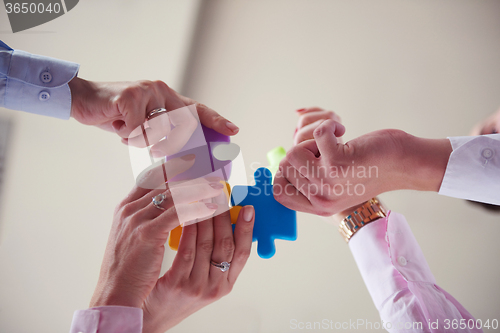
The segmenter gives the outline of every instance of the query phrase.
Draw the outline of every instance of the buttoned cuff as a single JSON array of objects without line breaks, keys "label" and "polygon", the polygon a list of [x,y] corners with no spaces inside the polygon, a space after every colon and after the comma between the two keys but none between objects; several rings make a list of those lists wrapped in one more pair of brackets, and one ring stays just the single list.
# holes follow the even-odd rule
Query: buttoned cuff
[{"label": "buttoned cuff", "polygon": [[500,205],[500,134],[486,135],[472,137],[453,137],[449,138],[453,148],[439,192],[438,194],[459,198],[493,204]]},{"label": "buttoned cuff", "polygon": [[388,216],[368,224],[359,230],[349,241],[349,246],[365,283],[375,305],[379,311],[389,296],[408,287],[408,282],[414,282],[434,284],[435,280],[424,256],[403,215],[389,211]]},{"label": "buttoned cuff", "polygon": [[130,307],[116,306],[104,306],[102,307],[96,307],[85,310],[81,310],[75,311],[70,331],[70,333],[141,333],[143,324],[143,313],[142,309]]},{"label": "buttoned cuff", "polygon": [[47,57],[40,56],[17,50],[2,51],[0,71],[0,86],[4,92],[0,97],[0,106],[11,109],[17,110],[64,119],[69,119],[71,112],[71,92],[68,83],[77,75],[79,68],[78,64]]}]

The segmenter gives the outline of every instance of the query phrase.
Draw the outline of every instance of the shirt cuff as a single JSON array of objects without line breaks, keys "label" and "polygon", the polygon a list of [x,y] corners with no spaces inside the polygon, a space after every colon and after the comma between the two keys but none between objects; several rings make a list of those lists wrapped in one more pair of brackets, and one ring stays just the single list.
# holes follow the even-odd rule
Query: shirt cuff
[{"label": "shirt cuff", "polygon": [[388,297],[399,291],[406,289],[409,281],[435,284],[435,280],[424,256],[403,215],[389,211],[387,217],[377,220],[361,228],[349,242],[349,246],[365,283],[375,305],[379,311]]},{"label": "shirt cuff", "polygon": [[11,109],[17,110],[64,119],[69,119],[71,112],[71,92],[68,83],[77,75],[79,68],[78,64],[47,57],[35,55],[23,51],[15,50],[5,50],[0,52],[2,53],[2,63],[0,77],[0,87],[3,86],[4,92],[3,96],[0,96],[0,106]]},{"label": "shirt cuff", "polygon": [[143,313],[142,309],[132,307],[114,306],[104,306],[102,307],[96,307],[85,310],[81,310],[75,311],[70,331],[70,333],[141,333],[143,325]]},{"label": "shirt cuff", "polygon": [[500,205],[500,134],[469,137],[453,137],[449,138],[453,148],[439,192],[438,194],[464,199],[499,205]]}]

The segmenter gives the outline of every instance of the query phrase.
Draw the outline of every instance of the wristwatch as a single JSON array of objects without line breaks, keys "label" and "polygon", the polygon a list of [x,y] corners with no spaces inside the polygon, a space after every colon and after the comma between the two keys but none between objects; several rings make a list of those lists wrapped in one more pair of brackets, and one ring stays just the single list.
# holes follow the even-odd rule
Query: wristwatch
[{"label": "wristwatch", "polygon": [[339,231],[341,235],[347,243],[363,226],[369,223],[386,216],[386,212],[379,200],[376,197],[369,200],[359,207],[357,208],[350,214],[342,220],[339,226]]}]

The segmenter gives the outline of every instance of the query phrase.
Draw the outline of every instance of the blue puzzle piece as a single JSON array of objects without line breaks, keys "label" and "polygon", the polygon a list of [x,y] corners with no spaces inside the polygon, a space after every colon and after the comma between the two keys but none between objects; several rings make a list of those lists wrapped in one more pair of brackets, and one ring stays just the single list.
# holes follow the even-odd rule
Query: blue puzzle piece
[{"label": "blue puzzle piece", "polygon": [[253,233],[253,241],[257,241],[257,252],[260,257],[266,259],[270,258],[275,255],[276,249],[274,239],[280,239],[294,241],[297,237],[296,211],[291,210],[282,205],[274,199],[273,193],[272,176],[271,172],[266,168],[258,168],[254,174],[256,186],[234,186],[232,190],[231,197],[232,205],[253,205],[255,209],[255,223]]}]

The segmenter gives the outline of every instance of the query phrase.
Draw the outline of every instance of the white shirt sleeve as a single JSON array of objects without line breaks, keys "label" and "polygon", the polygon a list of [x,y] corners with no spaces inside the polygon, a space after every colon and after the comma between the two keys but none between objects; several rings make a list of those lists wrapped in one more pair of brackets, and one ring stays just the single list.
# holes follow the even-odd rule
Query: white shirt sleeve
[{"label": "white shirt sleeve", "polygon": [[486,203],[500,205],[500,134],[493,134],[487,135],[463,137],[449,137],[453,150],[450,156],[445,174],[438,194]]},{"label": "white shirt sleeve", "polygon": [[437,285],[434,277],[418,244],[404,216],[390,211],[388,216],[368,224],[356,233],[349,242],[349,246],[368,290],[379,313],[385,329],[390,332],[434,332],[482,332],[482,328],[475,328],[475,318],[453,297]]},{"label": "white shirt sleeve", "polygon": [[70,333],[141,333],[143,326],[143,310],[138,308],[119,306],[101,306],[83,310],[79,310],[74,313],[73,319],[70,330]]},{"label": "white shirt sleeve", "polygon": [[32,54],[18,50],[14,50],[0,40],[0,107],[17,110],[69,120],[71,111],[71,91],[68,84],[78,73],[79,65],[75,63]]}]

